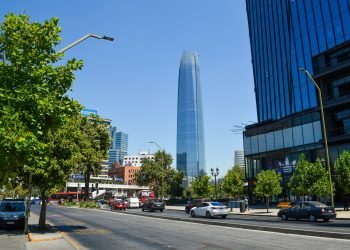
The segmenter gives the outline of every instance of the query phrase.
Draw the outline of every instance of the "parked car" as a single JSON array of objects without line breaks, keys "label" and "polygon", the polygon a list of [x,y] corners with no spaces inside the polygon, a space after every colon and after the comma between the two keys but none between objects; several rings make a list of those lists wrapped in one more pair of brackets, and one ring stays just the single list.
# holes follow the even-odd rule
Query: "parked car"
[{"label": "parked car", "polygon": [[142,206],[142,211],[149,210],[147,211],[155,212],[153,211],[158,210],[162,213],[165,208],[165,205],[162,200],[158,199],[149,199],[145,201],[145,202]]},{"label": "parked car", "polygon": [[131,198],[127,198],[127,208],[139,208],[140,206],[140,202],[138,198],[134,197],[129,197]]},{"label": "parked car", "polygon": [[122,200],[115,200],[111,202],[110,205],[111,210],[126,210],[126,203]]},{"label": "parked car", "polygon": [[208,218],[217,217],[219,216],[225,219],[226,218],[228,214],[228,210],[226,206],[219,202],[204,202],[193,208],[190,211],[191,216],[194,217],[204,217],[204,216]]},{"label": "parked car", "polygon": [[31,200],[31,205],[42,205],[42,203],[41,199],[37,198],[35,198]]},{"label": "parked car", "polygon": [[0,227],[8,228],[9,227],[18,227],[22,229],[24,229],[25,215],[25,201],[22,199],[4,199],[0,204]]},{"label": "parked car", "polygon": [[327,222],[331,219],[337,218],[336,217],[336,213],[334,207],[327,206],[327,205],[320,202],[314,201],[306,201],[302,202],[299,202],[293,205],[291,208],[280,209],[277,215],[283,220],[288,220],[289,218],[293,218],[297,220],[302,219],[307,219],[312,222],[318,221],[316,220],[318,219],[322,219]]},{"label": "parked car", "polygon": [[192,208],[199,205],[200,204],[204,202],[209,202],[212,200],[204,198],[202,199],[194,199],[190,201],[189,202],[185,207],[185,212],[188,213],[189,213]]}]

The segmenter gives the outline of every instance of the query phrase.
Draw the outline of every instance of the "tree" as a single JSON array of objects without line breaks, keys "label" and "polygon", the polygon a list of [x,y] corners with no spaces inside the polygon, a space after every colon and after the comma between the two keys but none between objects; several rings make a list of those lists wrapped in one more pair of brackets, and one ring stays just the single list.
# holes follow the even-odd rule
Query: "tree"
[{"label": "tree", "polygon": [[80,131],[80,139],[78,143],[79,151],[77,158],[78,158],[78,171],[84,175],[85,187],[85,200],[87,201],[89,198],[89,194],[90,176],[99,174],[101,170],[101,161],[107,158],[108,152],[110,145],[110,137],[108,129],[109,127],[102,119],[96,116],[90,116],[89,118],[85,117],[81,118]]},{"label": "tree", "polygon": [[282,187],[281,189],[280,183],[282,179],[281,175],[273,170],[268,170],[260,172],[257,176],[257,179],[255,191],[258,196],[264,196],[266,200],[266,208],[268,213],[269,205],[269,200],[270,196],[275,195],[282,193]]},{"label": "tree", "polygon": [[169,183],[168,183],[171,179],[169,175],[172,173],[170,166],[173,160],[171,155],[166,153],[165,151],[156,151],[154,159],[144,159],[140,170],[136,175],[136,181],[137,185],[142,186],[142,185],[149,186],[154,193],[158,197],[164,197],[165,190],[169,189]]},{"label": "tree", "polygon": [[[28,189],[28,198],[30,198],[32,182],[32,176],[39,176],[47,173],[49,158],[46,154],[49,149],[50,135],[54,134],[69,118],[76,117],[82,107],[77,102],[68,97],[66,93],[71,89],[74,78],[74,71],[82,68],[82,61],[70,60],[64,65],[58,63],[63,54],[56,53],[54,49],[60,42],[60,30],[57,17],[42,23],[35,22],[31,23],[29,17],[25,15],[8,14],[0,27],[0,54],[4,55],[0,65],[0,179],[4,184],[8,179],[21,175],[25,185]],[[41,178],[33,178],[33,185],[40,184],[34,181],[41,182]],[[29,216],[29,204],[26,211]],[[57,170],[62,165],[56,165]],[[26,221],[26,232],[28,230]]]},{"label": "tree", "polygon": [[46,166],[33,174],[33,182],[40,193],[42,200],[42,204],[40,212],[39,224],[39,228],[45,228],[46,222],[46,218],[47,198],[53,193],[63,188],[68,179],[68,175],[77,164],[77,156],[79,149],[77,144],[80,139],[79,126],[80,125],[79,121],[80,115],[75,119],[67,119],[67,122],[54,133],[50,133],[48,136],[48,140],[45,154],[47,158]]},{"label": "tree", "polygon": [[311,184],[309,188],[309,191],[310,195],[313,195],[317,197],[318,200],[321,196],[322,197],[330,195],[330,184],[327,170],[326,169],[322,164],[321,160],[317,159],[315,163],[311,163],[310,165],[310,169],[309,176]]},{"label": "tree", "polygon": [[309,176],[310,170],[310,162],[307,161],[304,154],[301,154],[298,160],[296,165],[295,170],[292,175],[289,182],[289,186],[294,194],[301,196],[305,196],[309,194],[309,188],[311,185]]},{"label": "tree", "polygon": [[301,154],[297,163],[296,168],[289,182],[289,186],[294,194],[304,197],[307,195],[312,196],[316,196],[318,200],[320,197],[325,196],[330,194],[330,185],[328,177],[328,173],[318,158],[315,163],[311,163],[305,159],[304,154]]},{"label": "tree", "polygon": [[193,190],[193,192],[198,198],[202,198],[207,197],[211,195],[213,191],[213,188],[211,184],[210,183],[210,177],[206,175],[202,175],[192,181],[191,185]]},{"label": "tree", "polygon": [[167,188],[166,193],[171,197],[180,197],[183,195],[184,189],[182,185],[184,174],[183,172],[179,172],[176,170],[172,168],[167,171],[167,179],[166,184],[167,182]]},{"label": "tree", "polygon": [[348,151],[343,151],[335,162],[334,167],[337,176],[337,180],[338,182],[340,187],[342,187],[343,191],[346,193],[350,193],[350,152]]},{"label": "tree", "polygon": [[232,197],[236,197],[241,194],[243,193],[244,177],[244,173],[241,167],[239,166],[235,166],[231,169],[229,169],[225,177],[224,177],[222,186],[224,191]]}]

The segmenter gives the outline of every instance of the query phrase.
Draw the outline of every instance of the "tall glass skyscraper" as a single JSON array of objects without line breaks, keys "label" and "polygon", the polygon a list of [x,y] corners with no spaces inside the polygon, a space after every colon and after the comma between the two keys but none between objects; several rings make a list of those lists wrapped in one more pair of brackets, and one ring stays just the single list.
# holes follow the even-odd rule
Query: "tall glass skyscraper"
[{"label": "tall glass skyscraper", "polygon": [[246,126],[244,133],[244,149],[246,160],[246,175],[248,179],[248,188],[254,188],[256,174],[265,169],[273,169],[282,174],[284,190],[283,196],[288,199],[291,195],[287,184],[300,154],[304,153],[308,160],[313,161],[317,159],[325,160],[325,154],[319,103],[318,94],[312,82],[300,68],[306,69],[314,78],[322,91],[323,102],[331,164],[335,161],[340,153],[345,149],[350,150],[350,0],[246,0],[247,13],[250,38],[258,123]]},{"label": "tall glass skyscraper", "polygon": [[181,58],[178,82],[178,96],[177,119],[177,159],[176,163],[178,171],[185,173],[186,179],[186,185],[190,184],[193,177],[196,177],[205,173],[205,151],[204,138],[203,115],[202,101],[201,92],[200,73],[199,67],[198,54],[188,51],[184,51]]},{"label": "tall glass skyscraper", "polygon": [[349,0],[246,0],[251,46],[252,60],[254,76],[256,101],[259,122],[279,119],[317,106],[317,97],[314,85],[299,68],[306,68],[312,75],[313,71],[312,57],[345,42],[350,39],[350,29]]}]

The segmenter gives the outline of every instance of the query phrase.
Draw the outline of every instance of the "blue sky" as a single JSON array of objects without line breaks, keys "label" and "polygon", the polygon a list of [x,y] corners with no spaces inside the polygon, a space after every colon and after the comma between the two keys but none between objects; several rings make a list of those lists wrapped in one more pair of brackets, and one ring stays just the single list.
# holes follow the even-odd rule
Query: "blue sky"
[{"label": "blue sky", "polygon": [[16,0],[10,1],[0,0],[1,22],[7,12],[24,13],[30,16],[32,21],[41,21],[55,17],[59,18],[62,29],[62,43],[56,48],[59,50],[87,33],[92,33],[114,37],[114,42],[90,38],[66,52],[64,60],[75,57],[84,61],[84,69],[78,72],[71,96],[88,108],[97,109],[100,116],[112,119],[112,125],[129,134],[129,153],[134,154],[141,150],[157,151],[156,146],[147,142],[155,141],[173,156],[175,167],[176,150],[177,86],[180,57],[183,50],[191,50],[199,53],[201,74],[207,171],[212,167],[219,167],[222,177],[233,164],[234,150],[243,149],[242,136],[230,132],[231,126],[256,120],[256,110],[247,19],[244,0],[178,0],[174,1],[154,0],[110,0],[102,1],[74,0],[49,1],[39,0],[34,1]]}]

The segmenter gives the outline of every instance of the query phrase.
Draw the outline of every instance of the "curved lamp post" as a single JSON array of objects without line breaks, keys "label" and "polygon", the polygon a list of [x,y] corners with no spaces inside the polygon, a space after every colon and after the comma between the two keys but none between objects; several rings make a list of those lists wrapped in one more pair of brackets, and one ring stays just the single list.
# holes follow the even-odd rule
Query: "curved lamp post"
[{"label": "curved lamp post", "polygon": [[318,92],[319,99],[321,112],[322,125],[323,129],[324,145],[325,143],[326,158],[328,170],[329,180],[330,184],[330,188],[331,204],[333,208],[334,206],[333,187],[331,174],[330,163],[328,147],[328,142],[326,128],[325,120],[324,115],[324,111],[322,97],[321,89],[320,88],[315,81],[311,75],[307,70],[303,68],[299,68],[299,70],[304,72],[311,80],[312,82],[315,86]]},{"label": "curved lamp post", "polygon": [[158,143],[154,141],[150,141],[149,143],[151,144],[155,144],[162,152],[163,150],[162,155],[162,172],[161,187],[161,195],[160,195],[163,200],[163,183],[164,179],[163,181],[164,177],[163,173],[164,171],[164,157],[165,149],[164,149],[158,145]]},{"label": "curved lamp post", "polygon": [[211,168],[211,175],[214,176],[215,188],[215,198],[217,201],[217,197],[216,182],[216,178],[219,174],[219,169],[217,168],[216,167],[215,172],[213,168]]},{"label": "curved lamp post", "polygon": [[66,51],[71,48],[90,37],[98,39],[101,39],[110,41],[114,41],[114,38],[106,36],[102,36],[94,34],[91,34],[89,33],[70,44],[59,51],[56,53],[61,53]]}]

